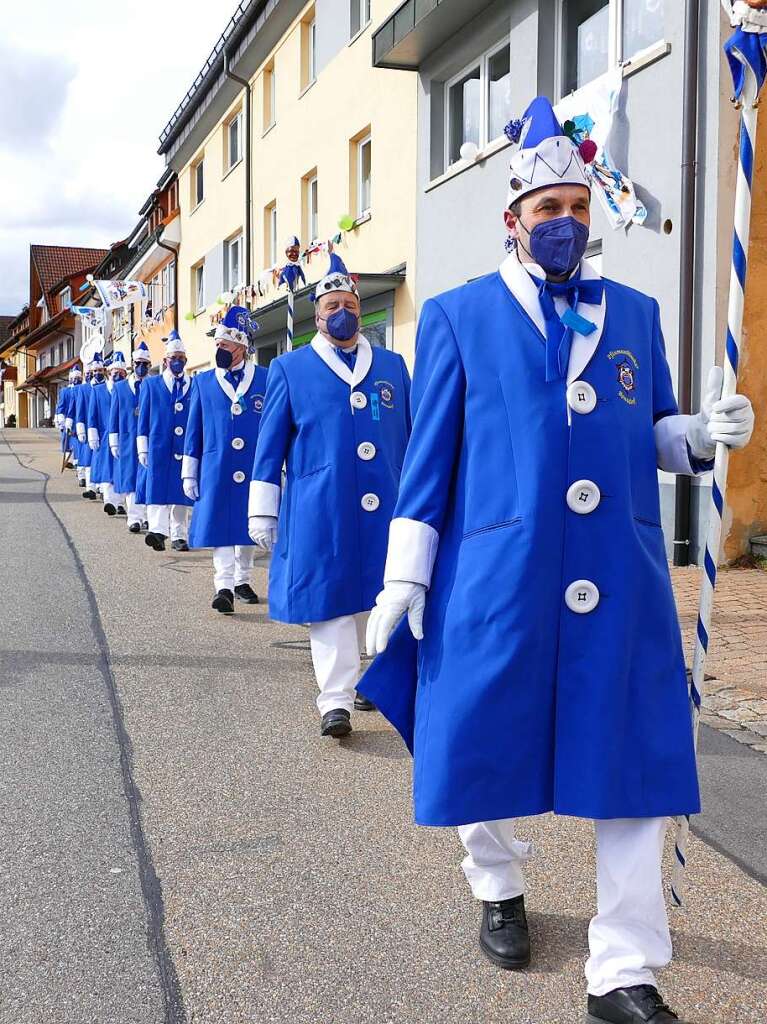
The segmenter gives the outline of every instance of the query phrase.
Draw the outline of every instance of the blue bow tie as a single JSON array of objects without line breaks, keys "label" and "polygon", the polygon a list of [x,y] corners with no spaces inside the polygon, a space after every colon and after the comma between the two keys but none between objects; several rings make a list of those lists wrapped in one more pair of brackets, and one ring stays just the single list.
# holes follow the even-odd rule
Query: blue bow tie
[{"label": "blue bow tie", "polygon": [[344,361],[351,371],[353,371],[356,364],[357,350],[356,346],[352,350],[335,347],[335,353]]},{"label": "blue bow tie", "polygon": [[240,369],[238,370],[230,370],[226,372],[225,377],[230,383],[236,391],[242,381],[244,374],[244,369]]},{"label": "blue bow tie", "polygon": [[174,377],[173,382],[172,399],[174,402],[182,397],[183,387],[184,382],[183,378],[178,378]]},{"label": "blue bow tie", "polygon": [[[559,379],[566,379],[574,330],[586,336],[597,329],[594,324],[574,312],[579,302],[591,305],[601,305],[605,283],[600,279],[581,279],[579,275],[564,282],[552,282],[531,276],[538,287],[538,295],[546,326],[546,381],[550,382]],[[570,308],[561,318],[557,313],[554,301],[554,296],[565,296]]]}]

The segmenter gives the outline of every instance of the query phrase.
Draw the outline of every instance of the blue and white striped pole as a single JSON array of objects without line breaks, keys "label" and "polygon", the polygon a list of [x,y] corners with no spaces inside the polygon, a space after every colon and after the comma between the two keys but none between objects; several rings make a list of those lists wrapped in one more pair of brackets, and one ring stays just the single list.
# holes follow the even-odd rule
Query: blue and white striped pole
[{"label": "blue and white striped pole", "polygon": [[[766,70],[764,52],[767,36],[738,29],[726,48],[735,77],[736,98],[741,110],[739,160],[735,202],[735,220],[722,397],[736,395],[738,370],[741,359],[743,311],[748,259],[752,197],[752,184],[759,95]],[[704,561],[704,568],[690,691],[695,748],[697,752],[701,707],[715,588],[722,540],[722,526],[729,462],[729,447],[719,442],[716,449],[712,488],[712,505]],[[672,900],[677,907],[681,906],[691,819],[687,816],[678,819],[671,887]]]},{"label": "blue and white striped pole", "polygon": [[293,281],[288,281],[287,306],[287,327],[286,352],[292,352],[293,347],[294,329],[294,304],[295,298]]}]

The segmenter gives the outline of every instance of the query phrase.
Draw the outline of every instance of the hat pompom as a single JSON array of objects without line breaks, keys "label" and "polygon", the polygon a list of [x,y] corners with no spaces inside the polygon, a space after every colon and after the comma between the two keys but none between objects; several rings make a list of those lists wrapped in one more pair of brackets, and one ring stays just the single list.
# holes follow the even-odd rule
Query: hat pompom
[{"label": "hat pompom", "polygon": [[580,143],[579,151],[584,163],[589,164],[593,162],[597,154],[598,148],[595,142],[590,139],[586,139]]},{"label": "hat pompom", "polygon": [[504,131],[505,134],[511,143],[515,144],[519,143],[525,123],[524,119],[513,119],[505,126]]}]

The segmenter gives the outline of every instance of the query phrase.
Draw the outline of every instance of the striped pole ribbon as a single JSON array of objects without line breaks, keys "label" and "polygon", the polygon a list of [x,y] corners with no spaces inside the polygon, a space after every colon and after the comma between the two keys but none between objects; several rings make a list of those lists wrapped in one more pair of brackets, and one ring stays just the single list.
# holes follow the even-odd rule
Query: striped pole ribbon
[{"label": "striped pole ribbon", "polygon": [[[751,192],[758,110],[759,83],[749,63],[744,60],[744,73],[738,98],[741,110],[740,127],[739,162],[735,202],[735,221],[722,398],[736,394],[738,370],[741,356],[744,297],[747,272],[752,198]],[[729,447],[719,442],[716,447],[712,489],[712,504],[704,560],[704,569],[690,689],[691,710],[695,748],[697,754],[700,717],[714,596],[722,539],[722,526],[729,462]],[[690,827],[690,816],[678,817],[671,885],[671,895],[674,905],[681,907]]]},{"label": "striped pole ribbon", "polygon": [[286,351],[291,352],[293,348],[294,328],[294,288],[292,282],[288,282],[287,307],[287,328]]}]

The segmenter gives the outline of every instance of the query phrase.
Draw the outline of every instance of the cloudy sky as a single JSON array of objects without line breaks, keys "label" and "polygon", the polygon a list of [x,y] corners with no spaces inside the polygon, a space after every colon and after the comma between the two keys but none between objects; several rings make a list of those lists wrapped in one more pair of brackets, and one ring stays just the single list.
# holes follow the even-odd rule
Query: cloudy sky
[{"label": "cloudy sky", "polygon": [[59,0],[28,0],[10,5],[4,13],[0,47],[0,314],[16,314],[28,297],[28,250],[31,243],[105,247],[128,234],[138,220],[137,211],[153,189],[165,163],[156,153],[159,133],[184,95],[237,6],[236,0],[138,0],[122,5],[71,0],[63,6]]}]

